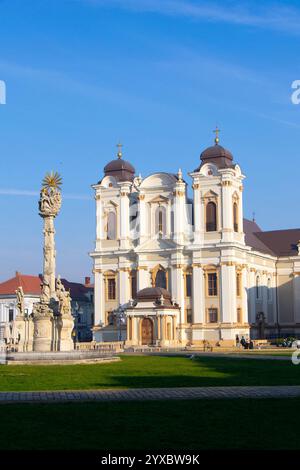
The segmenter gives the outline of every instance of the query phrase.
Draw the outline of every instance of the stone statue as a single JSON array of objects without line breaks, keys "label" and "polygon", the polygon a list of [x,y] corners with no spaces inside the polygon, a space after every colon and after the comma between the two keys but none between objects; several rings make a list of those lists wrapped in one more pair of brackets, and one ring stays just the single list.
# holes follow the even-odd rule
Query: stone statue
[{"label": "stone statue", "polygon": [[24,294],[22,286],[18,287],[16,291],[17,301],[17,306],[19,313],[19,315],[23,317],[25,313],[24,300]]},{"label": "stone statue", "polygon": [[46,188],[48,187],[43,187],[40,192],[39,209],[40,214],[44,217],[49,216],[53,216],[55,217],[58,213],[61,207],[61,202],[62,202],[60,189],[55,187]]},{"label": "stone statue", "polygon": [[49,304],[51,296],[51,291],[49,281],[48,283],[47,279],[43,278],[43,281],[41,285],[41,303],[45,304]]},{"label": "stone statue", "polygon": [[72,310],[71,307],[71,299],[70,292],[66,290],[61,280],[60,276],[58,276],[56,283],[56,294],[58,299],[59,305],[59,310],[60,314],[65,316],[67,315],[71,315]]}]

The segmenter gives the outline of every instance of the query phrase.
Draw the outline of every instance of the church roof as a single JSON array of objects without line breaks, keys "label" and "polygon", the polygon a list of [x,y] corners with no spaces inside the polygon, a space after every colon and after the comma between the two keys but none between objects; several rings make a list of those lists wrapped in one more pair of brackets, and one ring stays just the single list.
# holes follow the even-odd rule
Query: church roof
[{"label": "church roof", "polygon": [[276,256],[298,256],[298,251],[297,244],[300,239],[300,229],[293,229],[269,231],[262,231],[256,222],[244,219],[244,228],[246,245],[250,246],[256,250]]}]

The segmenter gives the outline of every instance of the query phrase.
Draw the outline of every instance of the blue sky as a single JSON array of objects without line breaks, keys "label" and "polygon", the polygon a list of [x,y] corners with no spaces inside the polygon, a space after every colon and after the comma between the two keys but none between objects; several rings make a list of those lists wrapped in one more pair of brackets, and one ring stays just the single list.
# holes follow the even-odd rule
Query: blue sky
[{"label": "blue sky", "polygon": [[5,81],[7,89],[7,105],[0,105],[0,281],[12,276],[16,270],[32,275],[42,271],[42,222],[37,213],[37,201],[40,182],[46,171],[55,170],[63,174],[63,208],[56,221],[58,273],[72,280],[80,280],[91,272],[91,262],[87,253],[93,249],[95,209],[91,185],[100,179],[104,165],[115,156],[118,139],[124,143],[123,154],[143,176],[158,170],[176,172],[180,166],[186,174],[198,166],[200,152],[213,142],[213,130],[216,124],[221,128],[220,143],[231,150],[246,176],[244,196],[244,215],[250,218],[255,211],[257,221],[264,230],[298,227],[299,175],[298,141],[300,136],[300,107],[291,103],[291,82],[300,78],[300,1],[268,2],[168,0],[4,0],[0,1],[0,79]]}]

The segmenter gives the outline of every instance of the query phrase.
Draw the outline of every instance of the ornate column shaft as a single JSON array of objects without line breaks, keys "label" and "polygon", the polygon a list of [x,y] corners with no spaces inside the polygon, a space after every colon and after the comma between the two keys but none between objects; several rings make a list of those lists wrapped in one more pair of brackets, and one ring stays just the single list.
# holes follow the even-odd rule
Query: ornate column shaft
[{"label": "ornate column shaft", "polygon": [[43,274],[45,281],[49,284],[50,288],[50,298],[56,298],[55,289],[55,278],[56,264],[55,237],[54,220],[54,216],[42,215],[44,223],[44,228],[43,232],[44,236],[44,253],[43,270]]}]

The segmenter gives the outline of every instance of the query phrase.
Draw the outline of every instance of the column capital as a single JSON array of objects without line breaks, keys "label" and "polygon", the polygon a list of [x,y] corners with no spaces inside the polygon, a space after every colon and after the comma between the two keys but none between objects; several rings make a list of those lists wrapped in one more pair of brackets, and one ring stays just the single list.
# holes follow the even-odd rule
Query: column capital
[{"label": "column capital", "polygon": [[142,270],[146,270],[147,272],[148,268],[147,266],[140,265],[142,266],[137,266],[136,269],[138,271]]}]

